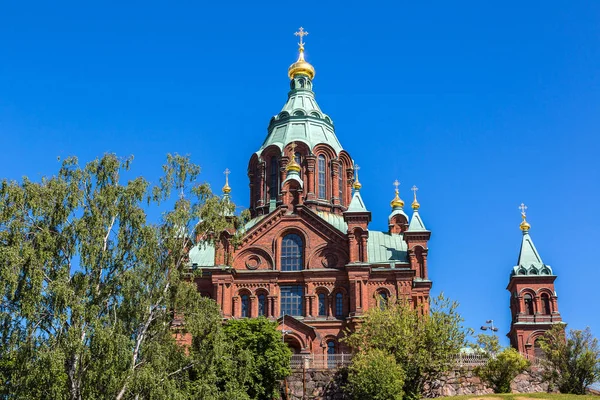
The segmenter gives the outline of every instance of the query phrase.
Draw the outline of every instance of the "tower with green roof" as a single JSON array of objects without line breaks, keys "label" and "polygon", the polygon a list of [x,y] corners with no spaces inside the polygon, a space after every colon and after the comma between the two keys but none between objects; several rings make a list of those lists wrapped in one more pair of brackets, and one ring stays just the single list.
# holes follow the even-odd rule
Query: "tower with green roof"
[{"label": "tower with green roof", "polygon": [[[362,197],[357,166],[339,141],[332,119],[318,106],[313,88],[315,68],[305,60],[303,39],[308,33],[301,28],[296,34],[300,38],[298,59],[288,69],[290,87],[283,109],[270,119],[264,141],[250,157],[247,171],[250,185],[249,208],[252,219],[239,229],[242,237],[236,248],[230,241],[231,232],[220,233],[216,244],[199,240],[189,253],[189,268],[196,271],[194,277],[199,291],[217,301],[225,319],[263,316],[277,321],[286,333],[285,340],[295,352],[313,355],[318,362],[319,357],[352,351],[340,340],[348,330],[354,329],[369,308],[383,306],[389,298],[403,298],[418,306],[427,306],[432,282],[428,279],[427,264],[428,242],[430,234],[419,215],[415,192],[412,220],[404,211],[397,181],[387,232],[370,229],[372,215]],[[223,190],[226,200],[231,190],[227,180]]]},{"label": "tower with green roof", "polygon": [[511,345],[529,358],[541,356],[541,350],[537,341],[553,324],[562,324],[562,319],[558,309],[557,296],[554,285],[556,277],[551,267],[543,262],[541,257],[534,244],[529,232],[531,227],[526,218],[526,206],[522,203],[520,207],[522,218],[520,228],[522,232],[522,241],[517,263],[511,270],[509,283],[506,289],[511,293],[510,306],[512,319],[510,331],[507,335],[511,341]]}]

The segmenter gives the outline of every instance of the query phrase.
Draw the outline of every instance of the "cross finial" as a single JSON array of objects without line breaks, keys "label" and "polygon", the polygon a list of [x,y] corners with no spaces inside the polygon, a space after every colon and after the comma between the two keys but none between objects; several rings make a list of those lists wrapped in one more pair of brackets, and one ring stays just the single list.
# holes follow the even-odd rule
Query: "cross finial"
[{"label": "cross finial", "polygon": [[300,37],[300,39],[299,45],[302,49],[304,45],[303,38],[303,37],[309,34],[308,32],[304,31],[304,27],[300,27],[298,32],[293,33],[295,34],[293,35],[298,36]]},{"label": "cross finial", "polygon": [[291,147],[292,157],[294,157],[295,153],[295,149],[297,146],[295,142],[292,142],[290,146]]},{"label": "cross finial", "polygon": [[395,186],[395,190],[398,191],[399,191],[400,182],[396,179],[393,184]]},{"label": "cross finial", "polygon": [[521,203],[521,206],[520,204],[519,208],[521,211],[522,216],[525,217],[526,217],[526,211],[528,207],[523,203]]},{"label": "cross finial", "polygon": [[416,199],[416,192],[419,190],[417,186],[416,188],[416,185],[413,185],[413,188],[412,186],[411,191],[413,191],[415,199]]}]

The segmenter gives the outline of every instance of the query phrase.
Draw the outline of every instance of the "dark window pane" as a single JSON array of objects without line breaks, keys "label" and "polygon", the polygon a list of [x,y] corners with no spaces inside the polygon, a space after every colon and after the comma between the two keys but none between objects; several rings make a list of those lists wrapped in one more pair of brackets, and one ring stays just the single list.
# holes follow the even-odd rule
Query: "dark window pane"
[{"label": "dark window pane", "polygon": [[298,285],[282,286],[280,288],[281,295],[280,302],[281,315],[303,316],[303,287]]},{"label": "dark window pane", "polygon": [[270,172],[269,191],[270,195],[270,199],[276,199],[278,194],[278,179],[279,167],[277,159],[274,156],[271,160]]},{"label": "dark window pane", "polygon": [[249,296],[247,295],[243,295],[241,298],[241,311],[242,317],[249,317]]},{"label": "dark window pane", "polygon": [[342,173],[343,169],[341,164],[339,167],[339,179],[338,177],[339,183],[339,200],[341,205],[344,206],[343,189],[343,178]]},{"label": "dark window pane", "polygon": [[302,240],[298,235],[294,234],[289,234],[284,237],[282,241],[281,250],[281,271],[298,271],[302,269],[302,263],[303,244]]},{"label": "dark window pane", "polygon": [[321,200],[326,198],[325,187],[325,177],[326,173],[325,168],[326,168],[325,163],[325,158],[322,154],[318,158],[318,196]]},{"label": "dark window pane", "polygon": [[532,315],[534,314],[534,310],[533,299],[531,295],[530,294],[526,294],[524,295],[525,313],[528,315]]},{"label": "dark window pane", "polygon": [[318,295],[318,315],[321,316],[326,316],[326,308],[325,303],[326,299],[325,294],[322,293]]},{"label": "dark window pane", "polygon": [[266,316],[266,296],[263,294],[262,294],[258,296],[258,315],[261,316]]},{"label": "dark window pane", "polygon": [[336,304],[336,317],[342,317],[343,315],[343,297],[342,293],[337,293],[335,298]]},{"label": "dark window pane", "polygon": [[380,309],[384,310],[387,304],[387,297],[388,297],[386,292],[383,291],[379,293],[379,305]]}]

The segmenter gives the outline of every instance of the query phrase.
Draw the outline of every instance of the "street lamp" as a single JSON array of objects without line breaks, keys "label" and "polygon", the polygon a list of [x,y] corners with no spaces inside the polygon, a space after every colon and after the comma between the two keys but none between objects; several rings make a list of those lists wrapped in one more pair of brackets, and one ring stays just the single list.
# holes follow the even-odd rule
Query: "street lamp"
[{"label": "street lamp", "polygon": [[497,332],[498,330],[498,328],[494,326],[494,321],[492,320],[486,320],[486,324],[489,324],[487,325],[482,325],[480,329],[484,331],[487,331],[488,329],[493,332]]}]

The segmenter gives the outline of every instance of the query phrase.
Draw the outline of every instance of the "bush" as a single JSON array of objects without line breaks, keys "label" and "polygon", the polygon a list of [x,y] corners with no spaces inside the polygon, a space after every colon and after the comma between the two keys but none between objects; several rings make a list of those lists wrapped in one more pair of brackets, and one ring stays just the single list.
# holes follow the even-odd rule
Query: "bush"
[{"label": "bush", "polygon": [[564,325],[554,325],[540,340],[540,346],[546,356],[542,363],[545,368],[545,377],[552,385],[557,386],[561,393],[584,394],[589,386],[600,379],[600,348],[597,339],[593,337],[589,328],[583,330],[570,330],[567,336],[564,331]]},{"label": "bush", "polygon": [[[358,331],[351,334],[345,341],[354,349],[360,349],[359,353],[377,349],[393,356],[398,366],[402,368],[405,374],[403,390],[406,398],[417,398],[421,396],[425,384],[436,380],[455,365],[455,360],[465,342],[466,334],[461,325],[463,320],[457,312],[457,302],[452,302],[440,295],[437,299],[431,299],[431,310],[427,314],[427,310],[420,307],[415,308],[404,301],[392,302],[382,310],[378,307],[368,310]],[[380,370],[374,373],[385,373]]]},{"label": "bush", "polygon": [[511,383],[516,376],[528,368],[529,363],[518,351],[513,348],[506,348],[496,355],[492,355],[484,366],[475,368],[475,373],[483,380],[489,383],[493,388],[495,393],[511,393]]},{"label": "bush", "polygon": [[403,368],[396,363],[394,356],[382,350],[376,349],[357,354],[349,368],[348,379],[348,390],[353,398],[359,400],[401,400],[404,394],[403,389],[405,374]]}]

